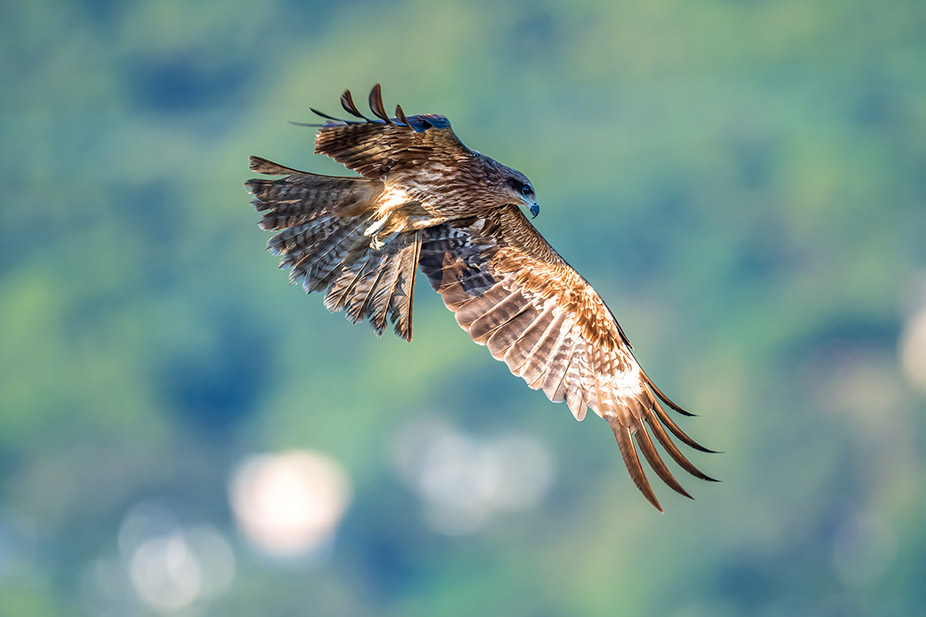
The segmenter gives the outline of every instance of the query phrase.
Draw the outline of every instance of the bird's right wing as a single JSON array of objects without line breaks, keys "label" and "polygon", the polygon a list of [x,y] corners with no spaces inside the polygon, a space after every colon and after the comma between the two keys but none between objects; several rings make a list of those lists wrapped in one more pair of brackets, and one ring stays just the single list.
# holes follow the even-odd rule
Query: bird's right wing
[{"label": "bird's right wing", "polygon": [[424,231],[419,265],[463,329],[480,345],[486,345],[493,357],[506,363],[513,374],[522,377],[532,389],[542,389],[552,402],[565,401],[577,419],[583,419],[588,408],[609,422],[632,480],[653,506],[662,510],[642,468],[638,451],[667,485],[684,496],[690,496],[673,476],[654,445],[652,435],[679,466],[698,479],[711,480],[684,456],[669,436],[669,431],[687,446],[709,452],[681,430],[664,409],[662,404],[690,416],[663,394],[640,368],[616,319],[592,287],[554,251],[515,205],[495,210],[483,217],[443,224]]}]

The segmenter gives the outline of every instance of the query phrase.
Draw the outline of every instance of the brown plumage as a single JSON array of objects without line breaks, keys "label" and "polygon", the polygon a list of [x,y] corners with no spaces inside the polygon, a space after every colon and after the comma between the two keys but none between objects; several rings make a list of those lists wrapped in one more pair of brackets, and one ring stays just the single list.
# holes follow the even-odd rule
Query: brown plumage
[{"label": "brown plumage", "polygon": [[268,244],[295,281],[301,281],[307,292],[326,291],[325,306],[333,311],[343,310],[353,323],[367,318],[379,335],[390,321],[398,335],[411,341],[415,272],[420,267],[465,331],[533,389],[541,389],[552,402],[565,402],[578,421],[583,419],[588,408],[610,423],[624,462],[636,486],[655,507],[662,510],[641,465],[640,453],[663,483],[690,498],[662,459],[656,441],[683,470],[700,479],[713,480],[694,466],[676,446],[671,436],[694,449],[710,452],[684,433],[663,407],[691,416],[666,397],[641,369],[617,320],[591,286],[547,243],[518,208],[525,205],[535,216],[539,210],[531,182],[521,173],[467,148],[456,138],[446,117],[434,114],[407,116],[397,105],[395,118],[387,116],[378,83],[368,97],[374,119],[365,118],[347,90],[340,99],[344,110],[360,120],[343,120],[315,111],[329,121],[319,127],[314,151],[328,156],[361,175],[353,178],[321,176],[288,168],[251,156],[250,170],[283,177],[275,180],[253,179],[246,183],[262,216],[261,228],[278,232]]}]

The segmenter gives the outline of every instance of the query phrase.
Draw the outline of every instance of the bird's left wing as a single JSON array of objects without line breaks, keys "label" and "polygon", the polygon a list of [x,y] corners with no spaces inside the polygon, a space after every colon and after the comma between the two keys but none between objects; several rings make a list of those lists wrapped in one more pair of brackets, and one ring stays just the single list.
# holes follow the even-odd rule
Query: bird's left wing
[{"label": "bird's left wing", "polygon": [[341,105],[356,120],[342,120],[314,109],[312,111],[330,121],[319,127],[315,143],[315,154],[323,154],[368,178],[385,180],[401,186],[408,194],[417,199],[434,199],[430,187],[436,182],[446,189],[456,171],[474,163],[476,155],[458,139],[446,117],[438,114],[422,114],[407,116],[397,104],[395,117],[390,117],[384,106],[380,85],[376,84],[370,92],[369,103],[373,118],[363,115],[354,102],[351,92],[347,90],[341,95]]},{"label": "bird's left wing", "polygon": [[696,450],[710,452],[683,432],[664,409],[663,404],[690,416],[658,390],[634,359],[629,343],[611,312],[591,286],[554,251],[516,206],[507,206],[484,216],[444,224],[424,230],[419,265],[463,329],[479,344],[487,346],[493,357],[506,363],[513,374],[522,377],[532,389],[542,389],[552,402],[565,401],[576,418],[582,421],[588,408],[609,422],[630,475],[636,486],[655,507],[662,510],[641,466],[639,452],[669,488],[690,497],[674,477],[654,445],[653,435],[675,462],[694,477],[711,480],[685,457],[668,434]]}]

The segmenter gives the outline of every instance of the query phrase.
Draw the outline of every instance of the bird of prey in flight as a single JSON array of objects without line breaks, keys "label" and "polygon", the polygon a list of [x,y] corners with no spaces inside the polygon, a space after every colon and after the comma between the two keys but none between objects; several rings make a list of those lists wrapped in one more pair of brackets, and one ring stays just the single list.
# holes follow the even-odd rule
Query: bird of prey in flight
[{"label": "bird of prey in flight", "polygon": [[552,402],[564,401],[577,420],[582,420],[589,408],[609,423],[633,482],[655,508],[662,510],[642,467],[639,453],[663,482],[680,494],[691,497],[672,474],[655,445],[656,441],[683,470],[702,480],[713,480],[688,461],[671,437],[696,450],[710,452],[682,431],[664,407],[691,416],[658,389],[636,361],[630,343],[610,310],[588,282],[563,260],[528,220],[521,208],[536,216],[540,210],[533,185],[525,175],[463,145],[454,134],[446,117],[435,114],[406,115],[398,105],[393,118],[386,112],[378,83],[369,94],[372,117],[363,116],[348,90],[341,97],[342,106],[352,119],[342,120],[312,109],[327,122],[318,125],[314,153],[325,154],[360,176],[334,177],[295,170],[258,157],[250,157],[250,170],[279,178],[249,180],[246,185],[262,218],[260,228],[276,232],[268,244],[294,282],[301,282],[307,292],[325,292],[324,305],[331,311],[344,311],[352,323],[367,319],[379,335],[391,321],[398,336],[411,341],[416,271],[420,268],[465,331],[533,389],[541,389]]}]

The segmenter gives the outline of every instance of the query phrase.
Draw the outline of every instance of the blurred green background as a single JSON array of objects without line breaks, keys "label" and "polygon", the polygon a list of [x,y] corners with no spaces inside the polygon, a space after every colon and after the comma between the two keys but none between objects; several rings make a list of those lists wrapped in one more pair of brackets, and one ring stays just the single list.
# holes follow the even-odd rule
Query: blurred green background
[{"label": "blurred green background", "polygon": [[[32,0],[0,6],[0,460],[0,615],[447,616],[913,616],[926,607],[926,72],[926,6],[923,2],[652,0],[632,2],[148,2]],[[540,230],[607,300],[657,385],[701,417],[681,422],[696,439],[726,454],[693,458],[722,485],[686,481],[694,503],[656,487],[667,514],[656,513],[632,487],[607,424],[593,416],[582,424],[513,377],[461,331],[424,281],[420,281],[412,345],[333,316],[276,270],[243,186],[249,153],[320,173],[342,173],[336,164],[312,155],[312,132],[286,121],[313,121],[308,106],[337,112],[337,96],[349,86],[361,100],[374,82],[382,82],[387,105],[448,115],[464,143],[528,174],[541,198]],[[300,450],[303,470],[253,496],[254,469]],[[251,524],[282,527],[284,548],[263,544]],[[241,509],[266,497],[256,516]]]}]

